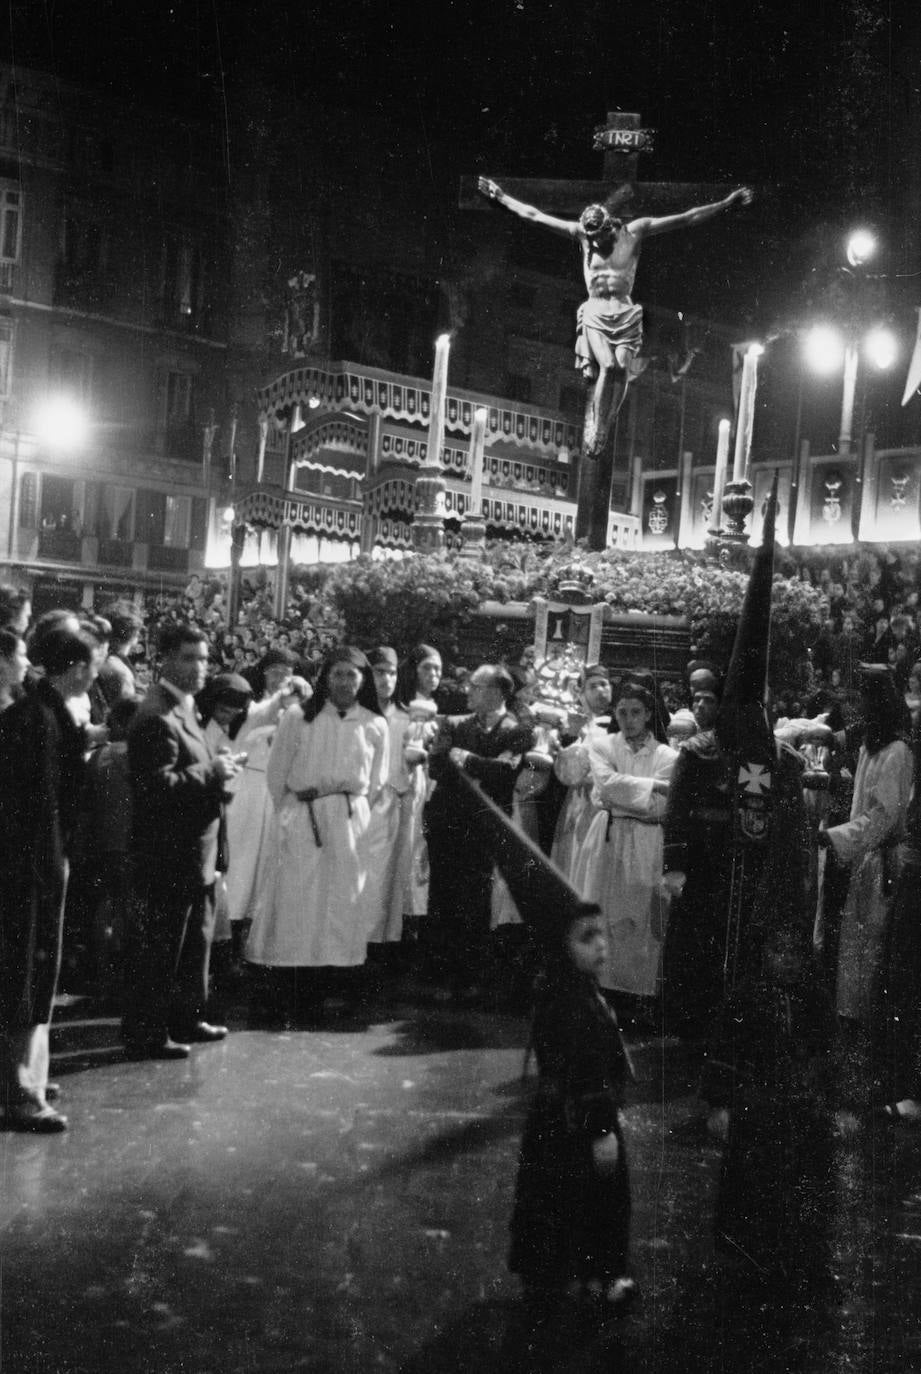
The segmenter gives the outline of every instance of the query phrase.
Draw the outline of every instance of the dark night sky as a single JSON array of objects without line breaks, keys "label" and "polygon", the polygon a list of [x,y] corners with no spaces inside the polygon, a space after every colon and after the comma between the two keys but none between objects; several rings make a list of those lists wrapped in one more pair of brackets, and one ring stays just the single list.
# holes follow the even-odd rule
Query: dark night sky
[{"label": "dark night sky", "polygon": [[[591,151],[591,131],[610,108],[636,109],[657,132],[656,151],[640,165],[645,180],[751,182],[762,191],[757,214],[767,248],[754,267],[769,293],[783,294],[856,215],[878,222],[890,254],[887,271],[915,271],[919,239],[904,227],[918,218],[906,168],[918,164],[918,133],[906,117],[906,92],[921,81],[921,8],[915,0],[653,0],[633,6],[593,0],[435,0],[432,5],[378,0],[82,0],[11,0],[0,23],[0,46],[14,60],[166,109],[233,119],[249,77],[327,110],[347,106],[370,124],[381,118],[403,125],[413,156],[429,158],[438,196],[455,203],[461,173],[585,178],[601,175],[601,158]],[[916,175],[913,196],[921,200],[921,178]]]},{"label": "dark night sky", "polygon": [[[302,95],[375,113],[394,113],[437,138],[448,133],[465,162],[477,155],[507,170],[561,175],[592,174],[598,163],[589,150],[591,128],[612,106],[639,110],[659,131],[658,150],[644,175],[684,179],[726,178],[773,182],[786,171],[802,125],[810,131],[839,105],[851,106],[866,75],[883,109],[901,44],[899,15],[917,5],[841,0],[650,0],[646,5],[616,5],[607,0],[437,0],[430,6],[374,0],[278,0],[12,0],[3,20],[5,50],[17,60],[159,103],[200,110],[231,95],[240,69],[258,69],[269,81],[296,87]],[[885,20],[875,33],[868,16]]]}]

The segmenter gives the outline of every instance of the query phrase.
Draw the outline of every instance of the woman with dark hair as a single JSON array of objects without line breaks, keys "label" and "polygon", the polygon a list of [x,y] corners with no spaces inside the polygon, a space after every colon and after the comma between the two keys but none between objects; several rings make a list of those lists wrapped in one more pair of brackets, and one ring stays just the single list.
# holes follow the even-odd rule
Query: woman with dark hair
[{"label": "woman with dark hair", "polygon": [[29,664],[24,641],[16,631],[9,629],[0,629],[0,714],[10,707],[19,695]]},{"label": "woman with dark hair", "polygon": [[864,740],[859,752],[849,821],[819,832],[818,843],[833,850],[837,862],[850,864],[850,876],[841,924],[836,995],[836,1009],[854,1035],[861,1032],[873,1048],[882,1049],[878,1041],[886,947],[899,843],[903,839],[912,784],[913,760],[908,743],[907,710],[890,672],[880,665],[861,666]]},{"label": "woman with dark hair", "polygon": [[262,915],[255,920],[246,946],[246,958],[253,963],[278,968],[354,967],[365,963],[370,919],[363,897],[367,872],[369,810],[387,781],[389,758],[388,729],[379,707],[373,675],[364,653],[347,645],[331,652],[323,664],[312,700],[287,708],[273,741],[267,767],[267,784],[275,809],[278,831],[278,850],[272,894]]},{"label": "woman with dark hair", "polygon": [[31,595],[23,589],[0,584],[0,628],[10,629],[23,638],[28,630],[31,617]]},{"label": "woman with dark hair", "polygon": [[115,603],[107,609],[107,617],[110,627],[108,656],[99,672],[98,685],[110,707],[121,698],[134,699],[138,694],[137,685],[130,659],[139,642],[144,627],[142,618],[126,603]]},{"label": "woman with dark hair", "polygon": [[656,736],[656,728],[664,734],[664,724],[657,716],[656,695],[637,676],[625,678],[616,691],[612,723],[618,732],[590,737],[588,751],[593,782],[592,801],[598,809],[573,867],[573,883],[585,900],[598,903],[607,922],[608,954],[600,980],[604,990],[649,999],[658,993],[668,905],[661,889],[663,842],[661,823],[676,752]]}]

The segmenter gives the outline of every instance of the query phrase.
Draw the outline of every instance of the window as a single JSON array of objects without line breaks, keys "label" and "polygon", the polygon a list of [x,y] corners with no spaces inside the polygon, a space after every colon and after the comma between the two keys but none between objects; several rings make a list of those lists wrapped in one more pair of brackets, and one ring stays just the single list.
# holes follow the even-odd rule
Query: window
[{"label": "window", "polygon": [[0,397],[8,396],[10,392],[13,339],[14,326],[12,319],[0,317]]},{"label": "window", "polygon": [[68,212],[64,222],[63,253],[66,271],[69,281],[99,277],[106,269],[108,257],[108,242],[106,234],[102,226],[89,209],[79,207]]},{"label": "window", "polygon": [[20,488],[19,525],[24,528],[36,528],[38,524],[38,484],[36,475],[32,473],[24,473],[21,479]]},{"label": "window", "polygon": [[106,484],[102,489],[98,533],[102,539],[124,542],[130,541],[132,537],[134,491],[130,488]]},{"label": "window", "polygon": [[168,426],[186,423],[191,419],[193,380],[192,373],[170,371],[166,375],[165,402],[166,407],[165,422]]},{"label": "window", "polygon": [[21,190],[8,186],[0,186],[0,263],[14,263],[19,261],[21,248],[22,208],[22,195]]},{"label": "window", "polygon": [[72,480],[48,474],[43,477],[41,489],[41,530],[69,533],[74,531],[76,519],[76,483]]},{"label": "window", "polygon": [[165,510],[166,498],[164,493],[150,490],[140,490],[137,494],[137,525],[136,538],[141,542],[158,545],[162,544],[165,525]]},{"label": "window", "polygon": [[188,548],[190,543],[191,499],[187,496],[167,496],[165,506],[165,521],[163,539],[164,544],[171,547]]},{"label": "window", "polygon": [[189,323],[200,316],[202,304],[203,270],[202,254],[199,246],[180,236],[169,236],[164,243],[161,279],[161,294],[165,320],[174,324]]},{"label": "window", "polygon": [[530,377],[515,373],[507,373],[505,395],[510,399],[522,402],[530,402],[532,393],[532,386]]},{"label": "window", "polygon": [[49,363],[49,382],[53,391],[65,394],[74,400],[82,402],[90,402],[92,387],[93,360],[91,355],[81,350],[63,345],[52,345]]}]

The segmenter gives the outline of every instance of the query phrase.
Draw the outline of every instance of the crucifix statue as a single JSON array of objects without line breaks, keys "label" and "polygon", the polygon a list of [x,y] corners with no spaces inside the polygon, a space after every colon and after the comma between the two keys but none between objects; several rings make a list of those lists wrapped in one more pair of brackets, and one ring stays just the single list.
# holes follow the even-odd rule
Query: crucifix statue
[{"label": "crucifix statue", "polygon": [[[576,528],[577,537],[587,537],[591,550],[605,548],[613,475],[612,428],[632,382],[645,368],[640,356],[643,332],[643,309],[631,297],[642,245],[647,238],[696,226],[737,205],[748,205],[753,197],[749,188],[739,187],[720,198],[678,213],[622,219],[616,212],[633,192],[629,184],[611,192],[604,203],[590,203],[576,219],[551,215],[507,193],[494,179],[480,176],[476,187],[483,196],[523,219],[579,242],[587,297],[578,310],[574,362],[590,389],[587,401],[582,451],[583,471]],[[595,146],[609,149],[605,170],[609,175],[619,155],[628,157],[633,173],[638,150],[650,146],[650,131],[637,129],[638,115],[609,115],[609,127],[596,131]],[[585,460],[598,460],[599,471],[586,481]],[[664,189],[652,184],[653,192]]]}]

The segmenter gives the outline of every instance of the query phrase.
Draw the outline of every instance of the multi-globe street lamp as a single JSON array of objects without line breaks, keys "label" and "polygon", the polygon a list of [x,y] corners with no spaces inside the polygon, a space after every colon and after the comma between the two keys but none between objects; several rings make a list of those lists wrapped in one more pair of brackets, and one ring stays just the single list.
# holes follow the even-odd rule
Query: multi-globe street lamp
[{"label": "multi-globe street lamp", "polygon": [[[861,357],[871,366],[880,371],[885,371],[895,363],[898,355],[897,341],[891,330],[881,323],[866,325],[870,316],[869,301],[865,305],[858,296],[850,325],[840,326],[825,322],[814,325],[803,335],[803,349],[806,361],[812,370],[822,375],[831,375],[843,368],[843,383],[838,442],[838,450],[841,455],[851,452],[853,445],[854,412],[858,375]],[[861,228],[853,230],[847,240],[845,252],[849,267],[840,269],[844,275],[863,281],[863,270],[877,252],[877,239],[870,229]]]}]

